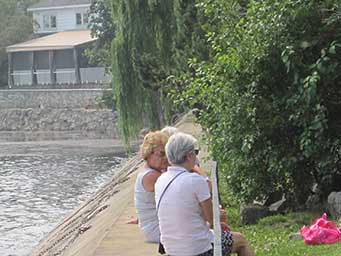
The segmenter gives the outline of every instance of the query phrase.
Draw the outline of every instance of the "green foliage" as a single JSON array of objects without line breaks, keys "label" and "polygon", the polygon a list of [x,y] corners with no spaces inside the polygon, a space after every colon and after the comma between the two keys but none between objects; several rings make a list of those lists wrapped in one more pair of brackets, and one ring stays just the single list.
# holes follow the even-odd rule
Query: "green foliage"
[{"label": "green foliage", "polygon": [[234,215],[230,216],[230,211],[234,212],[235,209],[227,209],[229,217],[232,223],[232,230],[243,233],[249,241],[256,255],[265,256],[285,256],[289,255],[302,256],[317,256],[321,255],[338,256],[341,248],[341,243],[331,245],[309,246],[304,244],[303,240],[298,240],[294,241],[289,239],[290,235],[295,234],[299,234],[300,228],[305,225],[311,225],[312,220],[320,216],[306,212],[283,215],[277,215],[265,218],[261,220],[255,225],[245,226],[241,226],[238,221],[238,217]]},{"label": "green foliage", "polygon": [[[322,213],[306,212],[299,212],[269,216],[258,221],[257,225],[242,225],[240,220],[239,207],[235,197],[230,189],[228,188],[223,191],[222,203],[227,206],[225,208],[227,213],[229,226],[233,231],[240,232],[245,235],[255,252],[255,255],[268,256],[285,256],[289,255],[304,256],[317,256],[321,255],[338,256],[341,248],[341,243],[331,245],[309,246],[304,244],[303,240],[291,240],[289,239],[291,235],[299,235],[301,229],[304,225],[308,226],[314,220],[322,215]],[[220,183],[225,183],[220,180]]]},{"label": "green foliage", "polygon": [[113,61],[112,59],[113,87],[123,135],[127,140],[137,134],[142,127],[148,127],[153,130],[165,124],[165,118],[170,118],[173,110],[169,100],[166,96],[170,81],[169,77],[178,75],[187,68],[187,59],[195,53],[200,44],[200,28],[197,21],[197,11],[194,5],[195,1],[167,0],[147,1],[149,0],[133,1],[112,0],[114,23],[117,28],[117,35],[112,45]]},{"label": "green foliage", "polygon": [[114,37],[115,37],[116,29],[114,25],[112,17],[112,13],[110,5],[110,0],[96,0],[91,2],[89,13],[90,18],[88,27],[91,31],[91,35],[97,38],[94,47],[90,49],[86,49],[85,54],[89,60],[90,63],[97,66],[103,66],[109,68],[111,67],[111,43]]},{"label": "green foliage", "polygon": [[[144,22],[143,13],[148,11],[140,7],[133,0],[126,3],[122,1],[113,1],[113,6],[115,21],[118,31],[115,39],[112,45],[113,63],[112,67],[113,79],[113,89],[118,111],[120,124],[124,137],[128,141],[132,137],[137,134],[140,128],[143,127],[144,117],[147,116],[152,119],[156,119],[158,115],[154,112],[156,108],[151,108],[152,104],[157,107],[151,94],[148,94],[147,89],[143,87],[138,74],[135,69],[134,60],[134,52],[139,48],[143,46],[143,34],[148,35],[146,31],[147,27],[139,25]],[[140,6],[148,7],[147,3],[144,1]]]},{"label": "green foliage", "polygon": [[32,4],[38,1],[35,0],[0,0],[0,62],[0,86],[3,86],[7,85],[7,74],[8,70],[7,59],[6,47],[10,45],[24,41],[29,39],[32,34],[33,30],[33,23],[31,15],[26,12],[27,7]]},{"label": "green foliage", "polygon": [[[173,99],[179,104],[186,104],[200,109],[198,121],[208,132],[208,143],[211,151],[223,170],[222,177],[240,199],[246,201],[257,198],[261,200],[277,190],[284,193],[295,203],[303,203],[309,194],[313,183],[319,184],[325,197],[333,189],[341,188],[333,182],[340,171],[340,118],[337,114],[340,107],[340,91],[339,87],[341,70],[340,62],[341,24],[340,7],[338,1],[287,0],[277,1],[270,0],[242,2],[234,0],[201,0],[198,4],[208,21],[204,25],[207,32],[207,41],[211,48],[209,61],[191,60],[191,70],[181,80],[183,87],[173,91]],[[181,97],[174,93],[181,92]]]}]

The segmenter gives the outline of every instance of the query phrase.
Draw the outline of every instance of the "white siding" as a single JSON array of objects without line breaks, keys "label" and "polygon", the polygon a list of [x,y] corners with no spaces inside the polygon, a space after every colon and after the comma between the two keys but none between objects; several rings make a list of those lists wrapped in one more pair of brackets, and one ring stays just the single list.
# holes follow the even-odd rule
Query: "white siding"
[{"label": "white siding", "polygon": [[[33,17],[35,21],[35,23],[39,25],[37,27],[36,25],[35,33],[45,33],[58,32],[77,29],[86,28],[86,25],[80,26],[76,25],[76,13],[86,13],[89,9],[89,7],[78,7],[80,8],[64,9],[53,10],[35,11],[33,13]],[[43,22],[43,16],[46,15],[52,15],[56,16],[57,22],[57,28],[55,29],[44,29]]]}]

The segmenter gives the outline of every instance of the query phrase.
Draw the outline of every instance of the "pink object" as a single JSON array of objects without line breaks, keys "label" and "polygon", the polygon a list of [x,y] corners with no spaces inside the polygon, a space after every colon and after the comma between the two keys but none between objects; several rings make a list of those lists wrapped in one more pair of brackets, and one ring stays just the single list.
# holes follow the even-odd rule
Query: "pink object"
[{"label": "pink object", "polygon": [[328,214],[324,213],[321,218],[316,219],[312,224],[310,227],[303,226],[301,229],[301,236],[303,237],[305,244],[310,245],[329,244],[333,244],[339,242],[341,242],[341,230],[337,228],[336,224],[331,221],[327,221],[327,215]]}]

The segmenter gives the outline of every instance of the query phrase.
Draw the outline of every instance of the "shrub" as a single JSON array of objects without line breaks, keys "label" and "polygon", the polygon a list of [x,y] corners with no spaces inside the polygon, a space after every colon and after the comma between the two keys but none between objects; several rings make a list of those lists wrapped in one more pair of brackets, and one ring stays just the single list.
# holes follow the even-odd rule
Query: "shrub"
[{"label": "shrub", "polygon": [[203,63],[193,58],[190,63],[191,71],[180,79],[185,86],[180,89],[181,95],[176,97],[176,102],[199,108],[198,122],[208,131],[207,142],[215,158],[220,164],[223,178],[243,202],[253,199],[262,199],[274,192],[283,192],[297,204],[305,201],[314,182],[319,184],[324,197],[338,185],[333,182],[340,171],[340,137],[338,133],[341,119],[337,114],[340,107],[340,92],[341,30],[340,7],[336,1],[288,0],[269,0],[244,2],[220,0],[203,0],[197,5],[207,17],[208,22],[204,25],[211,50],[210,60]]}]

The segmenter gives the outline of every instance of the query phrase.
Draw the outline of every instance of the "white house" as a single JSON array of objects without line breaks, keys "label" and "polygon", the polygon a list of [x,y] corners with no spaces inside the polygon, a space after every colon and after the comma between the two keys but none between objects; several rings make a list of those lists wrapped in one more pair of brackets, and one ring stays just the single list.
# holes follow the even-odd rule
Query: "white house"
[{"label": "white house", "polygon": [[41,37],[18,44],[8,46],[6,50],[8,54],[8,81],[9,87],[27,85],[31,86],[42,85],[64,85],[75,84],[79,85],[86,84],[97,84],[110,82],[111,77],[105,73],[105,67],[96,67],[90,66],[84,54],[85,49],[92,47],[97,38],[92,38],[90,32],[87,28],[88,20],[88,12],[91,0],[43,0],[27,9],[32,12],[35,22],[35,33]]},{"label": "white house", "polygon": [[32,12],[33,16],[34,24],[34,29],[35,33],[40,34],[45,34],[59,32],[69,30],[82,29],[87,28],[88,22],[89,21],[88,14],[89,8],[92,0],[44,0],[35,4],[28,8],[28,12]]}]

